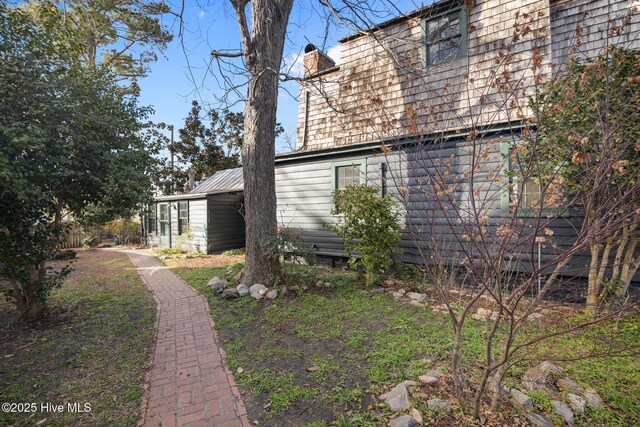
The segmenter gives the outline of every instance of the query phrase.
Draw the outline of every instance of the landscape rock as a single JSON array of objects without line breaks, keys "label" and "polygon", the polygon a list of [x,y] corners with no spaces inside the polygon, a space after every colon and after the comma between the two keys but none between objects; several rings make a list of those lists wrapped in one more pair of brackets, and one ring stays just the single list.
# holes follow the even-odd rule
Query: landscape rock
[{"label": "landscape rock", "polygon": [[555,410],[566,423],[573,426],[574,420],[574,414],[568,406],[562,402],[557,400],[552,400],[551,402]]},{"label": "landscape rock", "polygon": [[227,286],[227,282],[224,280],[216,276],[212,277],[214,278],[211,278],[207,285],[211,290],[217,293],[222,293],[225,288],[226,290]]},{"label": "landscape rock", "polygon": [[559,388],[568,390],[578,394],[583,394],[585,391],[585,389],[575,381],[571,379],[567,378],[563,378],[563,379],[558,380],[557,384]]},{"label": "landscape rock", "polygon": [[404,411],[410,407],[409,394],[407,387],[404,383],[400,383],[393,388],[388,394],[385,400],[385,402],[393,412]]},{"label": "landscape rock", "polygon": [[513,388],[509,390],[509,396],[513,403],[521,407],[528,408],[534,407],[532,401],[530,397],[518,389]]},{"label": "landscape rock", "polygon": [[238,290],[236,289],[230,288],[228,289],[224,289],[222,293],[222,297],[225,298],[237,298],[240,296]]},{"label": "landscape rock", "polygon": [[405,295],[410,299],[421,303],[423,302],[427,299],[427,295],[422,293],[421,293],[410,292]]},{"label": "landscape rock", "polygon": [[600,410],[604,404],[604,401],[596,391],[591,389],[587,389],[583,394],[584,399],[585,399],[587,404],[594,409]]},{"label": "landscape rock", "polygon": [[486,322],[487,318],[486,317],[476,313],[474,313],[470,316],[474,319],[478,321],[481,321]]},{"label": "landscape rock", "polygon": [[278,295],[278,291],[274,289],[266,293],[265,296],[267,299],[272,300],[276,299]]},{"label": "landscape rock", "polygon": [[320,288],[322,288],[324,286],[324,282],[322,281],[318,281],[315,283],[315,287]]},{"label": "landscape rock", "polygon": [[424,376],[432,377],[438,379],[444,374],[438,369],[434,369],[434,370],[427,372]]},{"label": "landscape rock", "polygon": [[544,319],[544,315],[540,313],[534,312],[535,313],[531,313],[526,319],[528,321],[537,321],[542,319],[543,317]]},{"label": "landscape rock", "polygon": [[525,417],[535,426],[540,427],[554,427],[554,426],[551,420],[540,414],[534,412],[530,412],[526,414],[525,413]]},{"label": "landscape rock", "polygon": [[401,415],[400,417],[394,418],[389,421],[389,427],[414,427],[419,425],[418,421],[411,416],[409,415]]},{"label": "landscape rock", "polygon": [[494,311],[483,308],[478,308],[476,313],[481,316],[488,318],[492,316],[493,312]]},{"label": "landscape rock", "polygon": [[392,292],[391,295],[396,299],[398,299],[402,297],[404,295],[398,292]]},{"label": "landscape rock", "polygon": [[434,377],[427,375],[423,375],[419,377],[420,382],[421,382],[428,385],[434,384],[438,382],[438,379]]},{"label": "landscape rock", "polygon": [[403,381],[403,384],[408,387],[416,386],[418,383],[415,381],[410,380],[407,380]]},{"label": "landscape rock", "polygon": [[544,361],[537,366],[531,368],[526,371],[522,378],[522,384],[524,389],[529,390],[543,390],[547,389],[548,383],[548,375],[557,373],[561,371],[561,368],[548,361]]},{"label": "landscape rock", "polygon": [[268,290],[264,285],[260,284],[254,284],[249,289],[251,297],[252,297],[257,300],[259,300],[263,298],[268,291]]},{"label": "landscape rock", "polygon": [[236,283],[240,281],[242,276],[242,270],[238,272],[233,278],[234,282]]},{"label": "landscape rock", "polygon": [[579,414],[582,415],[584,414],[586,406],[586,400],[582,397],[578,395],[569,393],[567,396],[568,400],[569,400],[569,404],[574,411]]},{"label": "landscape rock", "polygon": [[245,284],[241,284],[237,286],[236,289],[238,292],[239,296],[244,296],[249,294],[249,287]]},{"label": "landscape rock", "polygon": [[435,398],[437,399],[431,399],[427,401],[427,407],[431,410],[437,412],[442,412],[451,413],[452,409],[451,405],[448,401]]},{"label": "landscape rock", "polygon": [[417,409],[413,408],[410,411],[409,415],[414,418],[417,422],[419,425],[423,424],[423,418],[421,414]]},{"label": "landscape rock", "polygon": [[402,295],[404,295],[408,292],[404,289],[398,289],[400,290],[396,291]]}]

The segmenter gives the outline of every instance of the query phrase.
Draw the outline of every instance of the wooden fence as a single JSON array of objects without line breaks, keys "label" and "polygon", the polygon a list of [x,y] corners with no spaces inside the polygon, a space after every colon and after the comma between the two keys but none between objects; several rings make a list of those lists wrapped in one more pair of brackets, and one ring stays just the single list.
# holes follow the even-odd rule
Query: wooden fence
[{"label": "wooden fence", "polygon": [[97,243],[101,243],[101,232],[99,228],[90,230],[74,229],[70,231],[65,242],[60,246],[65,249],[70,248],[76,248],[81,247],[84,240],[89,237],[94,236],[98,239]]}]

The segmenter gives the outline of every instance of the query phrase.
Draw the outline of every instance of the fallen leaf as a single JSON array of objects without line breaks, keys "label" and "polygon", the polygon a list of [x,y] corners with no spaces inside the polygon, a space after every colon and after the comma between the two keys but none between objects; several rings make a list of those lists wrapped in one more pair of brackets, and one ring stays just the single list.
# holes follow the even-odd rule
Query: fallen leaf
[{"label": "fallen leaf", "polygon": [[320,368],[317,366],[312,366],[305,369],[309,372],[315,372],[319,370]]},{"label": "fallen leaf", "polygon": [[240,374],[241,374],[245,371],[244,370],[242,367],[238,367],[237,369],[237,373]]}]

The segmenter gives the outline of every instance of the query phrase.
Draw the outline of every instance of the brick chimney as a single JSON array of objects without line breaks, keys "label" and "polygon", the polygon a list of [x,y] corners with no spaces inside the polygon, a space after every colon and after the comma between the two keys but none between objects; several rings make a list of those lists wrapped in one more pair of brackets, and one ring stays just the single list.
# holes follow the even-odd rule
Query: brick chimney
[{"label": "brick chimney", "polygon": [[334,67],[336,65],[334,61],[324,53],[311,44],[308,44],[305,48],[305,54],[303,59],[304,71],[304,77],[307,78],[327,69]]}]

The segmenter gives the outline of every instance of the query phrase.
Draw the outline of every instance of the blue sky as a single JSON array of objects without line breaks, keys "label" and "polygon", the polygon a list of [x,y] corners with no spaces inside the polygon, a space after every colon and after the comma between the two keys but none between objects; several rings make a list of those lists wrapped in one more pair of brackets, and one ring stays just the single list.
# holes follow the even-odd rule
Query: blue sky
[{"label": "blue sky", "polygon": [[[174,40],[156,62],[151,65],[149,75],[139,81],[141,89],[140,101],[142,105],[151,105],[157,110],[152,120],[172,124],[177,128],[182,127],[193,99],[212,107],[224,106],[220,99],[224,93],[225,80],[210,56],[211,50],[236,50],[241,47],[237,23],[232,8],[227,0],[214,0],[207,2],[185,0],[185,7],[183,15],[183,35],[179,38],[180,25],[174,17],[165,18],[165,23],[175,34]],[[295,1],[288,28],[288,35],[284,55],[285,64],[292,67],[293,73],[301,71],[302,50],[309,42],[325,50],[334,60],[339,60],[338,39],[354,31],[331,18],[327,24],[328,11],[315,0]],[[288,151],[286,140],[287,135],[295,142],[298,82],[288,82],[282,85],[278,102],[278,120],[284,127],[286,133],[278,139],[276,148],[279,152]],[[374,22],[380,22],[398,14],[398,10],[407,12],[421,6],[414,1],[406,0],[395,2],[395,11],[383,0],[368,1],[374,6]],[[234,76],[231,71],[225,75],[237,84],[244,81],[241,76]],[[242,110],[243,104],[235,102],[231,109]],[[181,3],[176,2],[173,10],[178,11]],[[242,87],[238,89],[243,95],[247,88]],[[236,97],[231,96],[230,102],[237,101]]]}]

